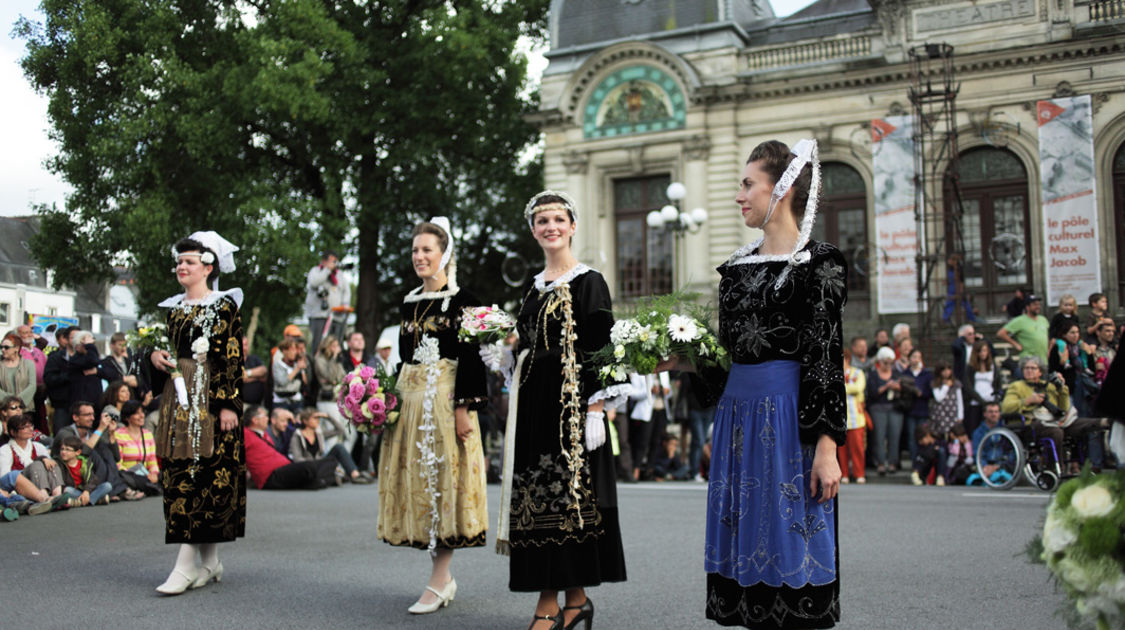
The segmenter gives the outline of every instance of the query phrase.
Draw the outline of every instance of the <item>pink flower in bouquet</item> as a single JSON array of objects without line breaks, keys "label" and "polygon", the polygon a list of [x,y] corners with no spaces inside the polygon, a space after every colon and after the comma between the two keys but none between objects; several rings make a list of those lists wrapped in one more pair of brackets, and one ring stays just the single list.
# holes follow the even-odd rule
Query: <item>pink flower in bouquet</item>
[{"label": "pink flower in bouquet", "polygon": [[387,409],[392,409],[396,408],[397,404],[397,399],[394,395],[390,393],[385,393],[385,404]]},{"label": "pink flower in bouquet", "polygon": [[359,373],[359,378],[364,381],[371,379],[376,373],[375,368],[365,365],[360,368]]},{"label": "pink flower in bouquet", "polygon": [[367,389],[361,381],[353,381],[349,386],[349,390],[347,396],[347,398],[355,400],[358,402],[366,395]]},{"label": "pink flower in bouquet", "polygon": [[367,396],[372,396],[379,392],[380,383],[378,379],[373,378],[367,381],[366,392]]},{"label": "pink flower in bouquet", "polygon": [[363,416],[370,418],[376,418],[382,421],[385,417],[385,413],[386,409],[385,404],[382,400],[376,397],[373,397],[366,401],[363,406]]}]

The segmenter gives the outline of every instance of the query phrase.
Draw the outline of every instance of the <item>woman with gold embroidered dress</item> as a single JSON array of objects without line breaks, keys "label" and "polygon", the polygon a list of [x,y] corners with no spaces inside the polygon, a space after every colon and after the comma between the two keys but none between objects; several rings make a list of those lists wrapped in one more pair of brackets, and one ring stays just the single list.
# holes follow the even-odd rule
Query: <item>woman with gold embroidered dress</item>
[{"label": "woman with gold embroidered dress", "polygon": [[719,335],[735,362],[728,374],[717,368],[700,376],[698,390],[718,398],[713,431],[704,563],[707,574],[706,616],[722,625],[755,628],[830,628],[840,619],[836,497],[841,476],[835,450],[845,441],[846,419],[841,316],[846,297],[846,263],[840,251],[830,244],[810,240],[820,182],[815,140],[802,140],[792,149],[777,141],[762,142],[750,153],[736,199],[746,226],[762,229],[765,237],[736,251],[719,269]]},{"label": "woman with gold embroidered dress", "polygon": [[[613,321],[609,289],[601,274],[578,262],[571,251],[571,240],[577,228],[575,203],[564,193],[545,191],[533,197],[524,210],[533,235],[544,252],[546,266],[528,290],[518,312],[519,355],[512,378],[505,451],[498,549],[510,555],[510,590],[540,593],[530,628],[537,630],[573,628],[584,622],[589,630],[595,610],[584,588],[627,579],[618,518],[612,449],[603,446],[608,431],[603,410],[607,398],[618,399],[626,394],[627,386],[602,390],[590,354],[608,343]],[[558,591],[564,591],[564,605],[560,608]]]},{"label": "woman with gold embroidered dress", "polygon": [[476,411],[487,403],[486,371],[475,344],[459,342],[458,335],[463,308],[480,305],[474,296],[457,286],[450,224],[444,216],[415,226],[413,234],[412,263],[423,284],[403,298],[399,348],[402,362],[396,386],[401,400],[400,419],[383,432],[380,460],[379,493],[380,498],[377,536],[389,544],[430,550],[432,559],[431,575],[426,589],[408,611],[414,614],[430,613],[450,604],[458,587],[450,572],[453,549],[485,546],[487,524],[486,468]]},{"label": "woman with gold embroidered dress", "polygon": [[174,272],[185,293],[166,299],[158,305],[168,309],[167,334],[175,356],[164,350],[154,350],[149,357],[155,369],[153,389],[162,388],[160,419],[156,432],[156,451],[162,475],[167,544],[180,544],[176,565],[165,582],[156,591],[172,596],[222,579],[223,567],[218,557],[218,544],[244,536],[246,501],[246,471],[242,432],[237,429],[242,408],[241,391],[243,367],[240,309],[242,290],[217,291],[217,275],[233,271],[235,247],[213,231],[197,232],[177,242],[172,251],[176,261]]}]

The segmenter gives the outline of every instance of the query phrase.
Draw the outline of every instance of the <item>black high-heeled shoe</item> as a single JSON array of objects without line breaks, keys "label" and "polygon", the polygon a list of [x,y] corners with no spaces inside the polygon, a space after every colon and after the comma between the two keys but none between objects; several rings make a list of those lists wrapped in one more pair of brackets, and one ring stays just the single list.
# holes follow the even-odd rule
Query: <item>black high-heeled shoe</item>
[{"label": "black high-heeled shoe", "polygon": [[562,610],[561,610],[553,616],[549,615],[534,615],[531,623],[528,627],[528,630],[532,630],[538,620],[543,620],[553,621],[549,629],[550,630],[565,630],[563,627],[563,617]]},{"label": "black high-heeled shoe", "polygon": [[565,625],[564,630],[572,630],[577,627],[580,621],[585,621],[585,630],[591,630],[592,622],[594,615],[594,607],[591,600],[587,597],[586,601],[580,606],[566,606],[562,610],[580,610],[579,614],[574,617],[569,624]]}]

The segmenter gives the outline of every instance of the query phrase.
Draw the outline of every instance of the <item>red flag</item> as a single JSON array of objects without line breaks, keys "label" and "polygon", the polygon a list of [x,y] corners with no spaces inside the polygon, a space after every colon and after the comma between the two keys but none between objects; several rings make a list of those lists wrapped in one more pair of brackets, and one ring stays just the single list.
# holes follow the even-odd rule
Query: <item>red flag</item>
[{"label": "red flag", "polygon": [[1057,105],[1050,101],[1037,101],[1037,112],[1038,126],[1043,126],[1065,111],[1065,108]]},{"label": "red flag", "polygon": [[871,121],[871,128],[872,142],[877,143],[881,141],[885,137],[894,131],[896,127],[881,119],[875,119]]}]

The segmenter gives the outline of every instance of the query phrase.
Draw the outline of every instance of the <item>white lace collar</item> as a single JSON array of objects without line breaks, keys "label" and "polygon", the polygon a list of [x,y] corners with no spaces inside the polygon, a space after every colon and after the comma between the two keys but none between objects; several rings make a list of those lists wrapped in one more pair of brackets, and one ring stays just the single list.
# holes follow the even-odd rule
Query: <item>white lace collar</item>
[{"label": "white lace collar", "polygon": [[223,297],[230,296],[235,302],[237,307],[241,307],[243,300],[243,291],[239,288],[232,288],[232,289],[221,291],[213,291],[203,298],[199,300],[187,300],[184,293],[170,297],[159,303],[157,307],[167,308],[171,308],[181,304],[190,305],[209,305],[214,303]]},{"label": "white lace collar", "polygon": [[429,292],[423,291],[424,285],[419,286],[408,293],[403,299],[403,303],[410,303],[419,302],[425,300],[431,300],[442,299],[441,311],[444,312],[448,310],[451,298],[457,294],[460,288],[458,286],[447,284],[444,290]]},{"label": "white lace collar", "polygon": [[738,249],[731,255],[726,264],[731,265],[748,264],[772,262],[788,262],[794,265],[800,265],[806,263],[811,259],[811,254],[804,248],[809,242],[801,243],[802,247],[790,253],[766,255],[752,253],[762,245],[764,238],[759,239]]},{"label": "white lace collar", "polygon": [[592,271],[592,269],[583,263],[579,263],[574,267],[548,284],[545,280],[546,270],[542,271],[534,277],[534,285],[537,290],[541,292],[545,292],[549,290],[553,290],[560,285],[564,283],[568,283],[578,276],[587,272]]}]

